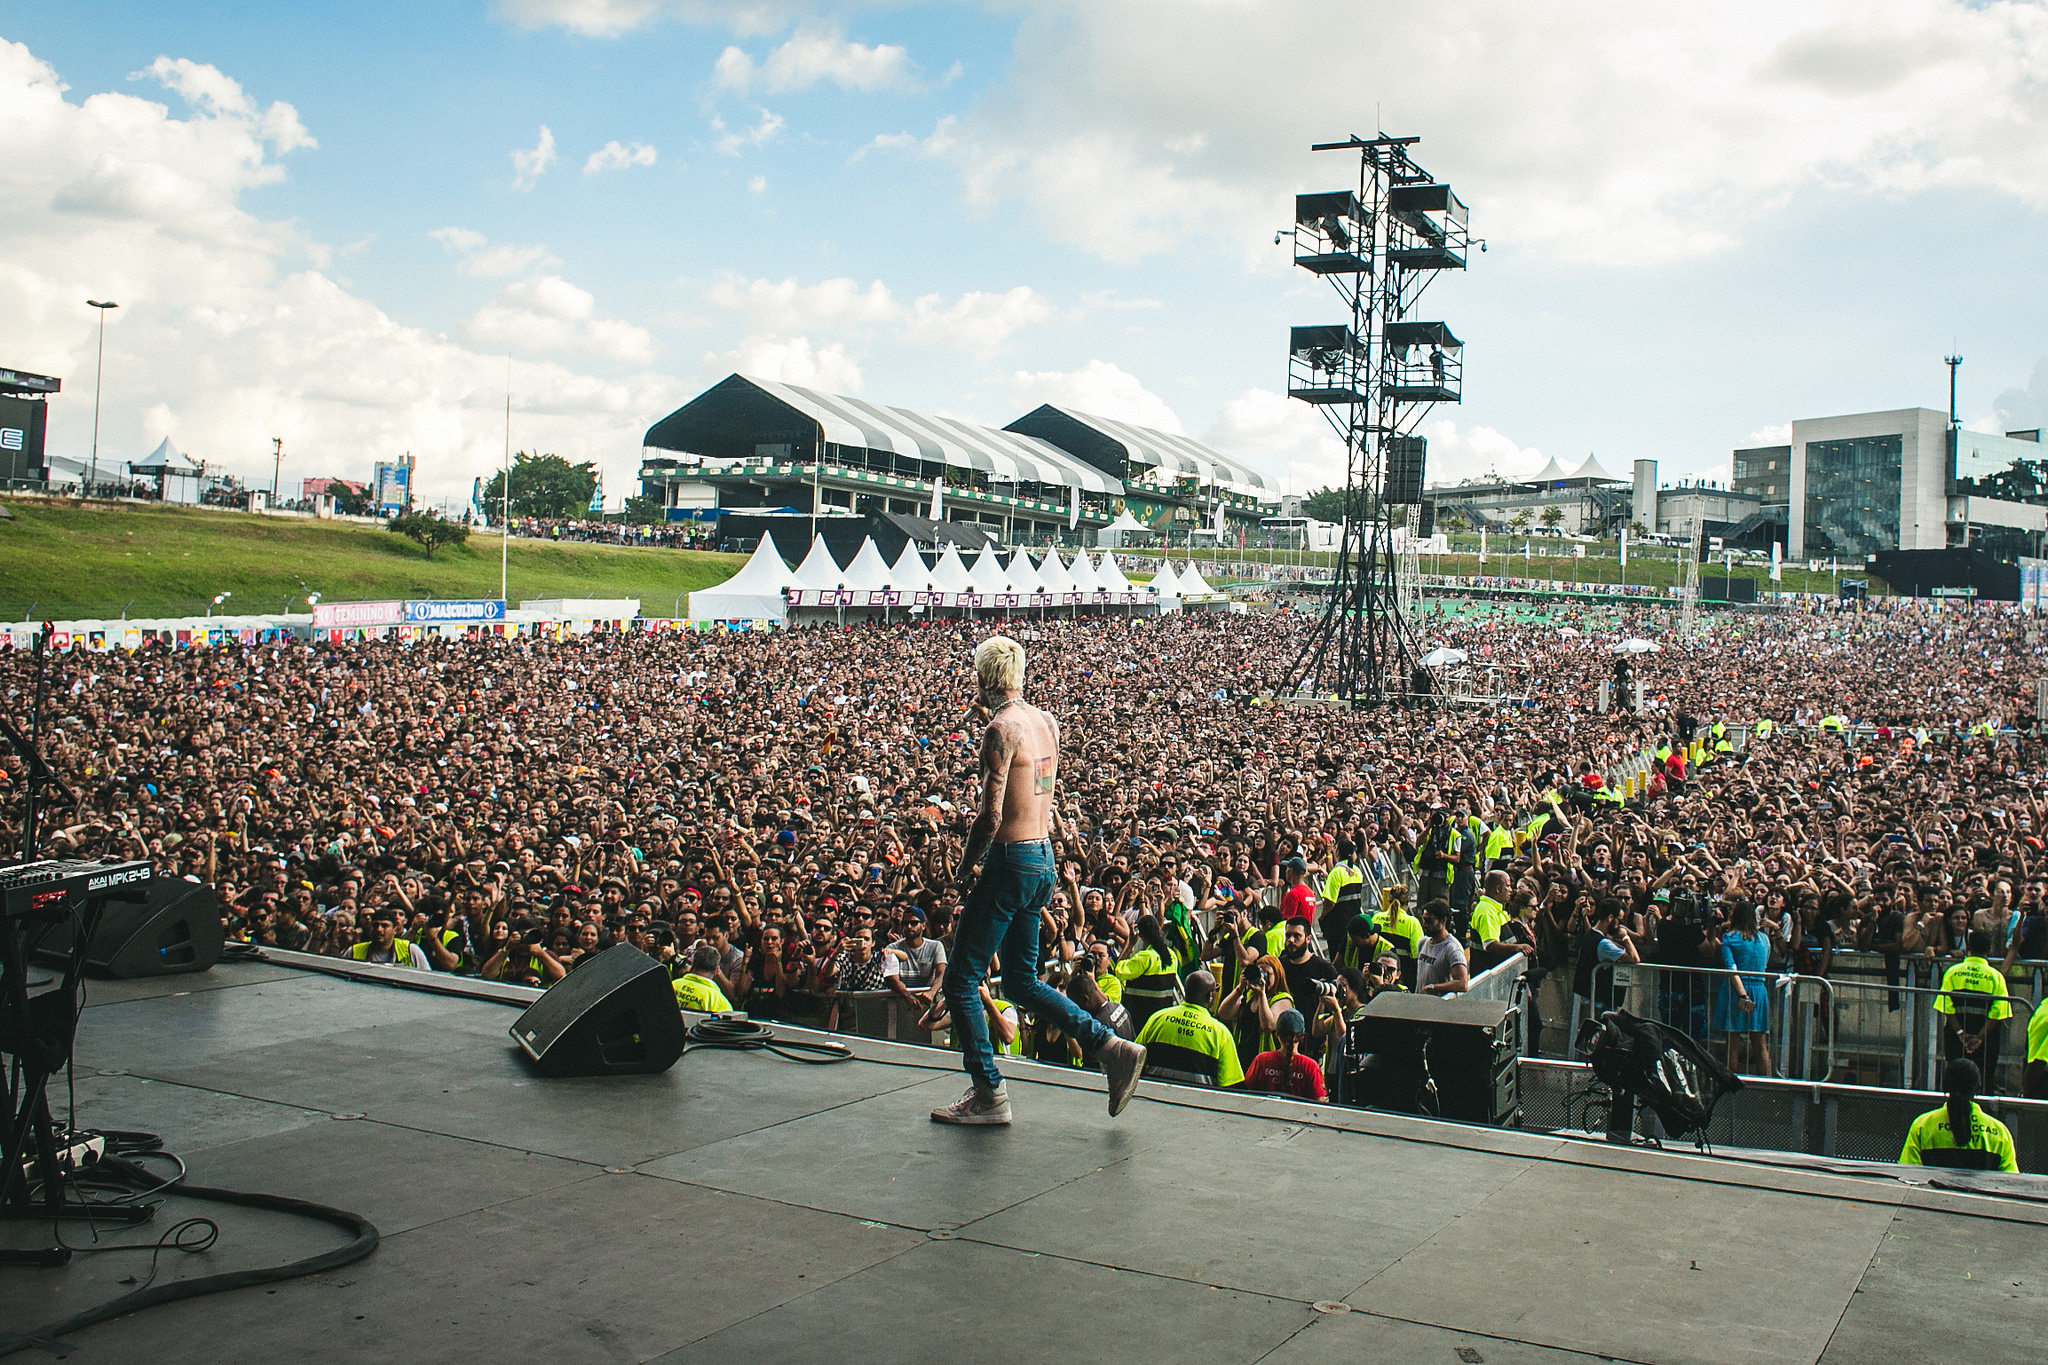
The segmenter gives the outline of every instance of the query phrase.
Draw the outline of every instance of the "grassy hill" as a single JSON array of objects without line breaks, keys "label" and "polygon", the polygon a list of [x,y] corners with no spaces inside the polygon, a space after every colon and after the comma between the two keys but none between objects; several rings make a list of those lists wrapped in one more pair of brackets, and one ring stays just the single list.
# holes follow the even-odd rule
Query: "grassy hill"
[{"label": "grassy hill", "polygon": [[[309,589],[329,601],[423,598],[495,598],[499,589],[500,541],[481,533],[463,547],[442,548],[430,562],[419,546],[381,529],[353,524],[176,507],[55,503],[34,499],[6,499],[12,520],[0,521],[0,619],[137,618],[202,614],[218,592],[234,594],[223,610],[237,615],[302,610]],[[678,595],[723,581],[744,562],[740,555],[514,540],[510,545],[508,589],[511,599],[550,597],[640,598],[647,615],[670,615]]]}]

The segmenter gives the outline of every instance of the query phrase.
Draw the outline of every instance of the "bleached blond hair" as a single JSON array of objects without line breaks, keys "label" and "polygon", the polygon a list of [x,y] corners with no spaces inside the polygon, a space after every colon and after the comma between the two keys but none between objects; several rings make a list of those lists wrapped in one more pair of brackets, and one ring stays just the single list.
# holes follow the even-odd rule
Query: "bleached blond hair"
[{"label": "bleached blond hair", "polygon": [[993,694],[1022,690],[1025,670],[1026,656],[1023,647],[1014,638],[998,635],[987,638],[976,647],[973,657],[974,666],[981,691]]}]

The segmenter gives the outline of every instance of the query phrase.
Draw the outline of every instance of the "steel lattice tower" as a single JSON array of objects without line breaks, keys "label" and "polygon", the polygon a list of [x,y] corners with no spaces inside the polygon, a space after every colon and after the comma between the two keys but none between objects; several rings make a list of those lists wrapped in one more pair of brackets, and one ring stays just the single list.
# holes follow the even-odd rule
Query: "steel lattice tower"
[{"label": "steel lattice tower", "polygon": [[[1470,241],[1465,205],[1414,160],[1410,150],[1420,139],[1382,136],[1314,146],[1315,151],[1355,151],[1360,158],[1356,189],[1297,196],[1293,241],[1296,265],[1329,280],[1350,312],[1346,323],[1291,329],[1288,394],[1320,408],[1346,446],[1345,522],[1328,606],[1284,679],[1296,689],[1370,706],[1409,695],[1416,658],[1406,620],[1414,585],[1401,563],[1417,532],[1426,451],[1417,429],[1430,406],[1461,400],[1462,344],[1442,322],[1413,320],[1415,304],[1440,271],[1465,269]],[[1395,548],[1398,529],[1407,545]]]}]

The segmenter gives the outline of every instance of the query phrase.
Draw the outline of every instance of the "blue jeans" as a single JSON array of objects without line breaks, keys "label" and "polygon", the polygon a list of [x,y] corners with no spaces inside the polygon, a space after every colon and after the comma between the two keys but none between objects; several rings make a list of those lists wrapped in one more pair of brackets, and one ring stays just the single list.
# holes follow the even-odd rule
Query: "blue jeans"
[{"label": "blue jeans", "polygon": [[1037,976],[1040,916],[1056,883],[1050,842],[1045,840],[993,845],[978,879],[963,908],[942,990],[962,1049],[965,1068],[974,1083],[989,1089],[1001,1084],[979,991],[993,955],[1000,949],[1002,967],[1000,995],[1020,1010],[1076,1039],[1091,1054],[1115,1035],[1063,994],[1044,985]]}]

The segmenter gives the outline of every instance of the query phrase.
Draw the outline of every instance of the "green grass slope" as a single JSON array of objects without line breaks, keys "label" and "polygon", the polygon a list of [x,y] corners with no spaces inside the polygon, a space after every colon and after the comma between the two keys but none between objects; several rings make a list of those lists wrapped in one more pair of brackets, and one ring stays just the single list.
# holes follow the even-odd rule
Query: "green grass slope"
[{"label": "green grass slope", "polygon": [[[235,615],[302,611],[308,590],[330,601],[420,598],[495,598],[499,591],[500,541],[490,533],[474,535],[466,546],[442,548],[430,562],[419,546],[381,529],[353,524],[187,508],[45,502],[37,499],[7,499],[11,520],[0,521],[0,619],[64,619],[201,615],[218,592],[234,593],[222,610]],[[646,615],[669,615],[679,595],[723,581],[745,562],[741,556],[651,548],[513,540],[509,550],[510,599],[566,597],[640,598]]]}]

